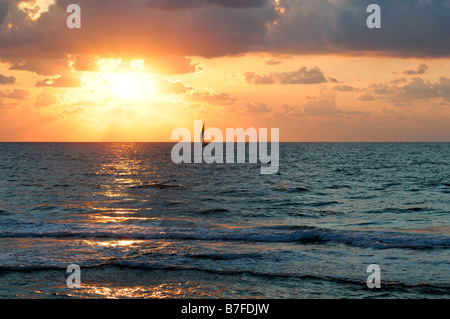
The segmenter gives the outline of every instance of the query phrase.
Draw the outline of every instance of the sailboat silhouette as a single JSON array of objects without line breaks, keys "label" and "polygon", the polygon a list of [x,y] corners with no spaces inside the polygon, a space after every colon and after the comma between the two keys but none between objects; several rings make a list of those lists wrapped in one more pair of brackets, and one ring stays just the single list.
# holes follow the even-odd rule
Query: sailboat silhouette
[{"label": "sailboat silhouette", "polygon": [[210,142],[205,141],[204,136],[206,135],[204,134],[205,128],[205,124],[203,123],[202,129],[200,137],[200,141],[201,141],[203,147],[209,144]]}]

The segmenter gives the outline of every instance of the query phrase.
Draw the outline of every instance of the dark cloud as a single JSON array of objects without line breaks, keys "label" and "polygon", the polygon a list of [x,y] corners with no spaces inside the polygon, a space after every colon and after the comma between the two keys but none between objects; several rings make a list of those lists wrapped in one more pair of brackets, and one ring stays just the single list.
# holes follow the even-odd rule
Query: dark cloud
[{"label": "dark cloud", "polygon": [[425,74],[428,68],[428,65],[424,64],[420,64],[417,69],[418,70],[408,70],[404,71],[405,74],[412,75],[418,75]]},{"label": "dark cloud", "polygon": [[279,17],[272,1],[165,1],[159,1],[162,5],[171,6],[195,5],[200,4],[201,8],[194,10],[156,10],[150,5],[156,1],[131,0],[127,1],[111,0],[100,0],[96,1],[84,0],[77,1],[81,8],[82,20],[82,29],[67,29],[66,24],[66,8],[73,0],[58,0],[55,5],[50,6],[48,12],[43,13],[37,21],[31,22],[26,14],[17,8],[17,3],[9,8],[10,14],[5,18],[13,22],[14,28],[0,30],[0,59],[18,62],[32,58],[62,58],[68,55],[95,55],[105,57],[133,58],[175,56],[191,56],[214,57],[236,54],[251,51],[265,43],[269,25]]},{"label": "dark cloud", "polygon": [[7,76],[0,74],[0,84],[11,84],[15,82],[16,80],[17,79],[13,76]]},{"label": "dark cloud", "polygon": [[58,74],[64,71],[69,73],[71,70],[69,67],[69,61],[70,61],[68,57],[58,58],[40,58],[42,57],[28,58],[24,59],[19,56],[17,57],[13,57],[8,60],[11,64],[9,69],[12,70],[29,71],[34,72],[40,75],[45,75],[49,76],[53,75]]},{"label": "dark cloud", "polygon": [[175,10],[194,9],[202,7],[211,6],[215,6],[225,8],[237,9],[248,8],[262,7],[266,4],[267,0],[146,0],[146,6],[157,9],[168,10]]},{"label": "dark cloud", "polygon": [[6,16],[8,13],[9,7],[9,3],[7,2],[0,2],[0,27],[3,23],[3,21]]},{"label": "dark cloud", "polygon": [[315,84],[328,82],[320,69],[316,67],[309,69],[303,67],[296,71],[286,72],[276,72],[265,75],[258,75],[253,72],[249,72],[245,73],[245,78],[247,83],[256,84]]},{"label": "dark cloud", "polygon": [[281,0],[280,4],[285,8],[284,14],[272,29],[269,40],[271,49],[291,53],[345,53],[343,54],[366,52],[377,53],[383,55],[397,56],[436,57],[450,55],[450,38],[447,33],[450,28],[450,6],[448,1],[418,0],[379,0],[375,2],[381,7],[381,29],[369,29],[366,25],[366,20],[369,15],[366,11],[368,5],[374,2],[370,0],[341,0],[337,1],[321,0]]},{"label": "dark cloud", "polygon": [[[95,67],[90,57],[141,58],[165,69],[157,71],[172,73],[194,72],[198,67],[185,56],[216,57],[254,52],[266,52],[276,57],[285,54],[324,53],[353,54],[376,54],[394,56],[436,57],[450,56],[450,18],[450,6],[448,0],[378,0],[382,13],[382,29],[368,29],[366,25],[366,8],[373,0],[281,0],[277,3],[270,0],[116,0],[77,0],[82,10],[82,29],[70,29],[66,27],[67,7],[73,0],[58,0],[36,21],[31,21],[26,13],[18,9],[19,0],[0,1],[0,60],[10,63],[13,70],[27,70],[48,76],[59,74],[55,69],[68,68],[68,62],[76,56],[74,70],[91,70]],[[291,80],[272,80],[289,83],[296,83],[295,75]],[[421,74],[426,71],[419,69],[407,74]],[[260,82],[272,81],[267,78],[257,78]],[[267,64],[276,64],[280,59],[273,59]],[[301,75],[296,81],[303,84]],[[10,22],[13,28],[7,27]]]}]

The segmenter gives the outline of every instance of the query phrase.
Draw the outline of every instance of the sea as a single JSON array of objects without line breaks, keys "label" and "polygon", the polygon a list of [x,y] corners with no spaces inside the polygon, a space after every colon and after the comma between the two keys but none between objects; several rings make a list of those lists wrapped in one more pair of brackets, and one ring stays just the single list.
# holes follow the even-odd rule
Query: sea
[{"label": "sea", "polygon": [[[170,157],[174,143],[0,143],[0,298],[48,299],[53,298],[184,298],[363,299],[367,298],[394,299],[447,299],[450,295],[450,143],[279,143],[279,171],[275,174],[261,174],[261,163],[175,164]],[[79,266],[80,287],[69,288],[73,273],[67,272],[69,264]],[[370,265],[377,265],[379,271],[372,272]],[[378,281],[379,287],[368,287]]]}]

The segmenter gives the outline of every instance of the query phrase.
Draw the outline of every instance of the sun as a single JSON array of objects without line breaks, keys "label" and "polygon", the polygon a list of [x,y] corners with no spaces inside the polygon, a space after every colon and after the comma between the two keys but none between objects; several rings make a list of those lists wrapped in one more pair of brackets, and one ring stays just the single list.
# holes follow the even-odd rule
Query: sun
[{"label": "sun", "polygon": [[122,99],[133,100],[139,100],[148,99],[152,97],[155,93],[154,88],[149,78],[145,74],[139,73],[120,73],[116,74],[111,74],[109,77],[109,88],[112,93],[117,97]]},{"label": "sun", "polygon": [[136,96],[137,87],[135,81],[129,79],[118,77],[117,77],[112,80],[111,87],[111,91],[118,97],[126,99],[130,99]]}]

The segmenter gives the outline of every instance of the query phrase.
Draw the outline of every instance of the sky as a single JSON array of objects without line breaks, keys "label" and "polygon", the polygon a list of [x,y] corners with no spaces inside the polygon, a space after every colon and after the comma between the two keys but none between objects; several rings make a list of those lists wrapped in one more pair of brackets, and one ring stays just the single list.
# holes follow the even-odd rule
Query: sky
[{"label": "sky", "polygon": [[[355,141],[450,141],[450,0],[120,0],[38,0],[32,1],[0,0],[0,141],[170,141],[173,129],[184,127],[193,131],[194,120],[204,120],[207,127],[225,128],[279,128],[280,140],[288,142]],[[369,29],[366,24],[368,4],[379,4],[381,11],[381,29]],[[81,28],[68,29],[66,8],[73,2],[81,7]]]}]

